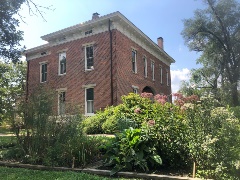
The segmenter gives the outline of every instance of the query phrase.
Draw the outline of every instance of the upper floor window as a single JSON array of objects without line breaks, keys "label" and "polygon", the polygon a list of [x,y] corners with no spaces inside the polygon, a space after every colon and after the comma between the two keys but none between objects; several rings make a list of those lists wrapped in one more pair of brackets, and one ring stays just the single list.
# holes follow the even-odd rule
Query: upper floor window
[{"label": "upper floor window", "polygon": [[89,46],[85,46],[85,69],[88,70],[93,70],[94,68],[94,58],[93,58],[94,56],[93,45],[87,45]]},{"label": "upper floor window", "polygon": [[166,70],[166,76],[167,86],[169,86],[169,72],[170,71]]},{"label": "upper floor window", "polygon": [[85,35],[86,35],[92,34],[92,28],[91,30],[85,31]]},{"label": "upper floor window", "polygon": [[66,92],[65,91],[61,91],[60,93],[59,91],[58,98],[58,114],[61,115],[65,114],[66,104]]},{"label": "upper floor window", "polygon": [[41,63],[40,66],[40,82],[46,82],[47,80],[47,63]]},{"label": "upper floor window", "polygon": [[147,77],[147,61],[146,57],[143,57],[144,67],[144,77]]},{"label": "upper floor window", "polygon": [[67,74],[66,73],[66,52],[61,52],[63,53],[59,53],[59,75]]},{"label": "upper floor window", "polygon": [[152,80],[155,80],[155,71],[154,73],[155,69],[155,66],[154,61],[151,61],[151,66],[152,76]]},{"label": "upper floor window", "polygon": [[163,76],[162,71],[162,66],[160,66],[160,83],[162,84],[163,79],[162,74]]},{"label": "upper floor window", "polygon": [[132,71],[135,73],[137,73],[137,64],[136,60],[137,56],[137,51],[136,50],[132,50]]}]

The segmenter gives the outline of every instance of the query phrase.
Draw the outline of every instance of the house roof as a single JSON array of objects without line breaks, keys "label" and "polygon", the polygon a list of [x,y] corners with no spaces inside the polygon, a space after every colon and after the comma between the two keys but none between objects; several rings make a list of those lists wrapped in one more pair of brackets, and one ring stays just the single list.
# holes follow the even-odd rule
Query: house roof
[{"label": "house roof", "polygon": [[[130,21],[122,14],[121,13],[117,11],[100,17],[95,19],[90,20],[76,25],[68,27],[58,31],[42,36],[40,37],[44,40],[50,42],[57,38],[60,38],[65,36],[66,35],[73,33],[79,32],[80,30],[84,31],[85,30],[89,30],[90,27],[94,28],[92,27],[102,24],[108,23],[109,19],[110,20],[114,22],[118,22],[124,27],[126,27],[139,37],[142,38],[140,39],[149,45],[150,45],[156,50],[163,56],[167,59],[168,63],[170,64],[175,62],[175,60],[170,56],[161,48],[146,35]],[[33,53],[42,50],[46,50],[52,44],[48,43],[47,44],[33,48],[29,49],[24,52],[25,57],[27,53]],[[114,27],[117,28],[117,26]]]}]

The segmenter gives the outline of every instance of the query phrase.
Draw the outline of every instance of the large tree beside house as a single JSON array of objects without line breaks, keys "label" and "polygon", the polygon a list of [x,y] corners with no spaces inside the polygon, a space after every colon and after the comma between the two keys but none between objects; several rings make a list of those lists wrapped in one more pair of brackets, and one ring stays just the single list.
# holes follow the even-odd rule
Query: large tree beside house
[{"label": "large tree beside house", "polygon": [[191,50],[203,53],[196,62],[201,64],[202,68],[198,69],[195,74],[195,79],[199,81],[200,80],[205,84],[205,88],[211,88],[214,95],[219,96],[218,90],[223,91],[222,95],[228,96],[229,104],[236,106],[240,104],[238,89],[240,78],[240,20],[240,3],[234,0],[204,0],[207,6],[207,8],[203,10],[196,10],[193,18],[184,20],[184,29],[182,33],[186,43]]}]

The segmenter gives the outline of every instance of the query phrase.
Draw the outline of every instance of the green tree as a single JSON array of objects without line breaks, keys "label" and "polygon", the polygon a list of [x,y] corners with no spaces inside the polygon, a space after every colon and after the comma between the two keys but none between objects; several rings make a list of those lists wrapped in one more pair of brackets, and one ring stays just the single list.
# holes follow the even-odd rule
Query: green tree
[{"label": "green tree", "polygon": [[2,0],[0,4],[0,58],[5,59],[3,60],[8,61],[10,60],[14,62],[17,62],[21,56],[20,41],[23,40],[23,32],[19,30],[16,29],[19,25],[19,20],[18,20],[14,17],[18,12],[21,6],[24,2],[26,0]]},{"label": "green tree", "polygon": [[4,121],[8,121],[13,119],[14,113],[14,108],[16,104],[17,99],[21,98],[24,92],[26,72],[26,63],[15,63],[17,64],[11,63],[4,63],[0,61],[0,112],[0,124]]},{"label": "green tree", "polygon": [[240,78],[240,58],[239,54],[240,44],[240,4],[234,0],[204,0],[208,7],[203,10],[196,10],[194,18],[184,20],[184,29],[182,33],[186,43],[190,49],[195,51],[202,52],[201,56],[197,62],[203,65],[198,74],[213,91],[213,94],[217,94],[217,90],[219,85],[221,85],[221,89],[231,97],[227,98],[230,100],[232,105],[235,106],[239,105],[238,86],[238,82]]},{"label": "green tree", "polygon": [[0,7],[0,59],[5,60],[3,61],[7,62],[11,61],[15,63],[19,61],[19,58],[21,58],[21,52],[24,48],[20,46],[20,43],[23,39],[23,31],[19,30],[18,31],[19,23],[20,23],[19,19],[23,20],[24,19],[19,12],[20,9],[23,4],[27,4],[29,11],[30,14],[40,14],[43,19],[45,20],[42,14],[42,8],[46,9],[50,9],[50,7],[46,7],[38,5],[33,1],[31,0],[1,0]]}]

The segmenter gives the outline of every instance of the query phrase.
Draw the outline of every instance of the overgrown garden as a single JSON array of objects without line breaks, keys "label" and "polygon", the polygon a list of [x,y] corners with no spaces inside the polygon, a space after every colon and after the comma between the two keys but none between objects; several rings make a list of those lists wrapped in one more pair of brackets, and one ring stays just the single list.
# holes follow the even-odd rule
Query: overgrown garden
[{"label": "overgrown garden", "polygon": [[[174,94],[175,99],[175,103],[169,103],[166,96],[144,93],[140,95],[131,93],[122,97],[122,104],[114,107],[108,107],[104,110],[97,112],[95,116],[84,118],[80,115],[52,116],[52,94],[41,89],[35,93],[25,102],[19,106],[19,115],[15,120],[12,125],[16,135],[16,142],[6,150],[1,150],[1,159],[25,163],[38,164],[49,166],[85,167],[89,164],[102,160],[102,169],[111,169],[111,176],[120,171],[135,171],[133,172],[161,173],[172,172],[176,174],[183,174],[192,176],[195,172],[197,177],[219,179],[236,179],[239,177],[240,141],[240,120],[231,108],[220,107],[218,102],[209,96],[200,98],[196,96],[185,97],[181,94]],[[87,134],[98,134],[100,133],[116,134],[114,138],[87,136]]]}]

